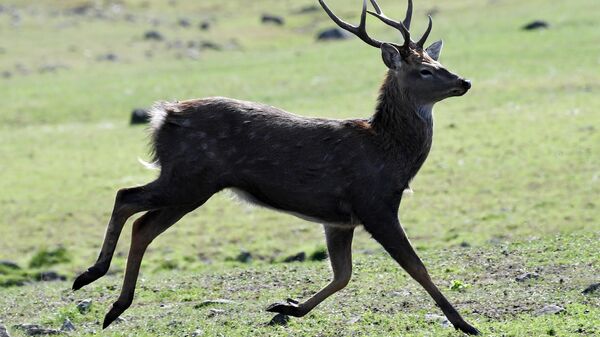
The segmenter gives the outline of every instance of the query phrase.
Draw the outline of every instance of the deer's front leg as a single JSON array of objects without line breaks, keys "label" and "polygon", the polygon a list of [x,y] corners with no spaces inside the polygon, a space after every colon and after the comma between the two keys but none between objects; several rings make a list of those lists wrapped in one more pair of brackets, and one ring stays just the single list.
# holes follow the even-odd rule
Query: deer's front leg
[{"label": "deer's front leg", "polygon": [[352,264],[351,247],[353,236],[354,228],[345,228],[325,226],[325,232],[328,251],[333,273],[333,280],[324,288],[303,303],[290,299],[283,303],[276,303],[269,306],[266,311],[292,316],[299,317],[304,316],[316,306],[334,293],[344,288],[348,283],[351,277],[352,269]]},{"label": "deer's front leg", "polygon": [[414,279],[426,290],[438,305],[451,323],[458,329],[468,334],[478,335],[479,331],[465,321],[439,290],[432,281],[425,266],[414,250],[399,222],[395,214],[382,214],[364,217],[363,222],[366,229],[384,248],[410,275]]}]

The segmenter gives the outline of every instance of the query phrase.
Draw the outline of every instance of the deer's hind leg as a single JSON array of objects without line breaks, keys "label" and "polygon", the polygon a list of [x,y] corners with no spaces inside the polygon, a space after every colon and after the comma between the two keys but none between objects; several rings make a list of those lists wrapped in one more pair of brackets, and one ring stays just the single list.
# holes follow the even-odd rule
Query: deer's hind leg
[{"label": "deer's hind leg", "polygon": [[[202,204],[217,191],[214,186],[200,183],[196,186],[192,185],[193,179],[188,180],[184,179],[177,180],[162,176],[160,178],[144,186],[122,189],[117,192],[113,211],[107,227],[101,251],[96,263],[75,279],[72,290],[77,290],[95,281],[105,275],[109,268],[116,246],[124,225],[128,219],[136,213],[183,205]],[[202,181],[210,181],[207,176]]]},{"label": "deer's hind leg", "polygon": [[326,286],[306,301],[302,303],[289,299],[284,303],[276,303],[269,306],[266,311],[298,317],[302,317],[327,298],[336,292],[344,288],[350,280],[352,272],[352,259],[351,248],[354,230],[352,227],[346,228],[329,226],[325,226],[325,232],[328,251],[333,274],[333,280]]},{"label": "deer's hind leg", "polygon": [[179,206],[150,211],[135,221],[132,230],[131,244],[128,257],[125,275],[121,292],[117,301],[113,303],[112,307],[105,317],[103,324],[103,328],[107,327],[125,311],[132,303],[134,296],[136,284],[142,260],[147,247],[158,236],[178,221],[189,212],[200,206],[204,202],[190,206]]},{"label": "deer's hind leg", "polygon": [[153,192],[159,188],[157,181],[143,186],[122,189],[117,192],[111,217],[107,226],[101,251],[97,260],[94,265],[89,268],[75,279],[73,286],[73,290],[77,290],[88,284],[92,283],[106,274],[108,270],[119,238],[123,227],[128,218],[137,213],[155,208],[160,207],[160,204],[153,200]]}]

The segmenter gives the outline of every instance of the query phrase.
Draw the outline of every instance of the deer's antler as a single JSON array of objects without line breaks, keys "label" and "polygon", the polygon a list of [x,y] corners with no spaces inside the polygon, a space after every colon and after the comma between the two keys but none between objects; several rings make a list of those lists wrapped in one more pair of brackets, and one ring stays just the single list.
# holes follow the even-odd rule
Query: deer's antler
[{"label": "deer's antler", "polygon": [[354,26],[342,20],[333,13],[325,3],[323,0],[319,0],[319,2],[325,11],[334,22],[341,28],[347,31],[352,33],[368,44],[379,49],[384,42],[371,38],[368,34],[366,30],[366,22],[367,4],[366,0],[363,0],[363,4],[360,22],[358,26]]}]

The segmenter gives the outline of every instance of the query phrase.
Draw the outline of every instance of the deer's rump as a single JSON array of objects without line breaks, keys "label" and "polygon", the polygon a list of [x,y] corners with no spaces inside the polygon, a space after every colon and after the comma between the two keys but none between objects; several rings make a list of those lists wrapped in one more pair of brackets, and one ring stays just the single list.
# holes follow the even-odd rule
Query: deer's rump
[{"label": "deer's rump", "polygon": [[352,196],[356,188],[364,189],[360,185],[373,178],[375,165],[372,159],[365,160],[369,152],[364,140],[367,133],[347,121],[308,118],[297,116],[267,105],[224,98],[211,98],[175,103],[164,103],[156,106],[153,112],[153,143],[156,161],[161,167],[161,175],[173,179],[184,179],[190,184],[211,184],[215,190],[231,188],[243,199],[255,204],[287,212],[309,220],[340,224],[352,224]]}]

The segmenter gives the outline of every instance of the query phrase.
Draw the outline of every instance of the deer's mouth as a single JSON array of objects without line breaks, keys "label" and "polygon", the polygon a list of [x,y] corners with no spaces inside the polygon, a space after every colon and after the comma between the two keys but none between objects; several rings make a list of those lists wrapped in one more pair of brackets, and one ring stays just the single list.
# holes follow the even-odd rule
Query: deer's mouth
[{"label": "deer's mouth", "polygon": [[453,89],[449,91],[450,96],[461,96],[467,93],[468,89],[464,88],[455,88],[457,89]]},{"label": "deer's mouth", "polygon": [[450,95],[455,96],[461,96],[467,93],[471,87],[471,81],[462,79],[461,81],[460,79],[460,86],[457,87],[451,90],[450,91]]}]

